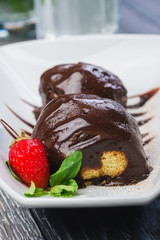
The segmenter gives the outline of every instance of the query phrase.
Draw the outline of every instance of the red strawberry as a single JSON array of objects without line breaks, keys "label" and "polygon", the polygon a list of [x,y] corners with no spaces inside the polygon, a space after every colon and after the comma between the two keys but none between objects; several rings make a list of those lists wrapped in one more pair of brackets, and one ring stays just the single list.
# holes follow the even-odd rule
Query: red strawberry
[{"label": "red strawberry", "polygon": [[[2,120],[1,121],[4,127],[4,123],[13,131],[12,136],[16,139],[12,141],[10,148],[9,155],[9,161],[12,168],[12,169],[19,178],[28,185],[30,186],[32,180],[35,183],[36,187],[42,188],[44,189],[47,187],[49,179],[50,174],[49,173],[49,165],[47,157],[47,154],[43,145],[39,140],[34,138],[28,137],[23,133],[19,136],[7,123]],[[9,131],[5,125],[5,128]],[[18,135],[15,137],[14,134]]]}]

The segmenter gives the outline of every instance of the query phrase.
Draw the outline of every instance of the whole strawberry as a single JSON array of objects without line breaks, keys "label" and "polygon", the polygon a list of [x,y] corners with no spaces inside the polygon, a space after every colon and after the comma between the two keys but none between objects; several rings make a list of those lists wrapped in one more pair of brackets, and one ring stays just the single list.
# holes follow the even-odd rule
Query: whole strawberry
[{"label": "whole strawberry", "polygon": [[12,169],[20,179],[28,185],[30,186],[32,180],[35,183],[36,187],[42,188],[44,189],[47,187],[49,179],[50,174],[49,173],[49,166],[46,152],[44,147],[42,143],[37,139],[32,138],[34,139],[24,139],[20,140],[12,146],[9,152],[9,159],[10,165]]},{"label": "whole strawberry", "polygon": [[[9,154],[9,162],[12,169],[15,174],[25,183],[29,186],[31,185],[31,181],[34,182],[36,187],[45,189],[48,185],[49,178],[50,176],[49,169],[49,165],[47,157],[47,154],[43,145],[38,139],[32,138],[28,136],[27,136],[22,132],[20,137],[4,120],[1,119],[0,121],[7,131],[11,134],[14,139],[11,144]],[[10,129],[9,131],[7,127],[11,128]],[[12,134],[10,130],[12,130]]]}]

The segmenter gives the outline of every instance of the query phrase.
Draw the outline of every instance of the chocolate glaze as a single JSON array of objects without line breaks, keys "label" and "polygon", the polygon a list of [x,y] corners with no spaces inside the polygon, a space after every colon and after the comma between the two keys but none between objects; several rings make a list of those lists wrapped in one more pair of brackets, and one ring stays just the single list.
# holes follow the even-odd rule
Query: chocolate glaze
[{"label": "chocolate glaze", "polygon": [[[134,118],[119,104],[109,99],[103,99],[97,96],[81,94],[75,95],[65,95],[49,102],[42,111],[34,128],[32,133],[32,137],[38,138],[44,145],[48,154],[51,169],[51,173],[57,170],[64,159],[68,155],[72,152],[78,149],[82,150],[83,153],[82,168],[86,167],[97,168],[101,167],[100,159],[104,151],[112,151],[112,150],[124,152],[128,161],[128,165],[126,169],[118,178],[112,179],[112,182],[116,181],[130,183],[135,179],[141,180],[142,178],[146,177],[149,172],[149,170],[146,164],[146,157],[143,149],[140,131]],[[80,183],[82,184],[81,170],[78,177]]]},{"label": "chocolate glaze", "polygon": [[42,74],[41,79],[40,86],[39,90],[42,97],[43,107],[51,100],[55,98],[60,95],[69,94],[78,94],[76,93],[93,94],[99,96],[103,98],[108,98],[114,100],[118,102],[124,106],[126,106],[127,96],[126,98],[127,93],[126,89],[119,78],[110,72],[106,70],[101,67],[85,63],[80,62],[76,64],[66,64],[58,65],[48,70]]}]

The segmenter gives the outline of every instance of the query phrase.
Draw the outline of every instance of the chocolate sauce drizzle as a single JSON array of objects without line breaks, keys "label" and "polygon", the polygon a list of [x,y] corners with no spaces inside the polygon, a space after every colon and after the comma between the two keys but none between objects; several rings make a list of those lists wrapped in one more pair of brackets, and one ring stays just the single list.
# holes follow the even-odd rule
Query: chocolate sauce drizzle
[{"label": "chocolate sauce drizzle", "polygon": [[141,134],[142,138],[142,139],[149,135],[149,133],[143,133],[145,134]]},{"label": "chocolate sauce drizzle", "polygon": [[28,126],[33,129],[34,127],[34,125],[24,119],[20,116],[6,104],[7,108],[20,120]]},{"label": "chocolate sauce drizzle", "polygon": [[138,126],[141,126],[149,122],[152,118],[151,116],[150,118],[143,120],[141,120],[137,122]]},{"label": "chocolate sauce drizzle", "polygon": [[133,109],[142,107],[145,103],[157,93],[160,89],[159,87],[157,88],[155,88],[147,92],[146,92],[143,94],[136,95],[128,97],[128,99],[135,98],[139,97],[140,99],[140,101],[136,104],[131,105],[127,105],[127,109]]},{"label": "chocolate sauce drizzle", "polygon": [[19,99],[28,105],[34,108],[37,108],[37,106],[22,98]]},{"label": "chocolate sauce drizzle", "polygon": [[5,130],[9,133],[12,138],[17,139],[15,138],[20,137],[14,129],[6,122],[2,119],[0,119],[0,122],[3,126]]},{"label": "chocolate sauce drizzle", "polygon": [[[157,94],[160,89],[159,87],[157,88],[151,89],[151,90],[146,92],[142,94],[132,96],[128,97],[128,99],[135,98],[140,98],[139,102],[135,104],[131,105],[127,105],[127,109],[134,109],[139,108],[145,105],[147,101],[151,99],[155,94]],[[147,123],[153,118],[151,116],[150,118],[143,120],[138,121],[137,123],[139,127],[142,126]],[[136,118],[137,117],[142,116],[146,114],[146,112],[142,112],[138,113],[132,113],[131,115]],[[151,142],[154,138],[155,137],[152,137],[144,141],[143,142],[143,146],[145,146]],[[148,135],[150,134],[148,133],[144,134],[142,134],[142,138],[143,138]]]},{"label": "chocolate sauce drizzle", "polygon": [[145,141],[143,141],[143,146],[145,146],[152,141],[155,137],[152,137],[150,138]]},{"label": "chocolate sauce drizzle", "polygon": [[143,112],[139,113],[132,113],[131,115],[136,118],[137,117],[142,116],[146,114],[146,112]]}]

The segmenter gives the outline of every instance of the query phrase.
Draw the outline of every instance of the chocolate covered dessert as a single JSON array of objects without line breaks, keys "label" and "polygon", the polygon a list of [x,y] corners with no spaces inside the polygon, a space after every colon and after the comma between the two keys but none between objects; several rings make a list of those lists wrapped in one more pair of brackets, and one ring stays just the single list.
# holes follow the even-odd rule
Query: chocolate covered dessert
[{"label": "chocolate covered dessert", "polygon": [[112,73],[108,71],[101,67],[80,62],[76,64],[66,64],[58,65],[44,72],[41,77],[40,88],[39,88],[42,99],[43,107],[50,101],[61,95],[68,94],[75,94],[79,93],[88,94],[93,94],[99,96],[103,98],[108,98],[116,101],[126,107],[127,96],[126,98],[127,92],[126,88],[123,85],[120,79]]},{"label": "chocolate covered dessert", "polygon": [[32,137],[38,139],[44,144],[49,158],[51,173],[55,172],[60,166],[65,157],[75,150],[81,150],[83,154],[82,166],[78,175],[78,181],[80,186],[86,186],[89,184],[94,184],[98,185],[115,183],[122,184],[127,184],[142,180],[147,177],[149,170],[146,164],[146,157],[142,143],[141,135],[135,120],[119,103],[109,99],[103,99],[95,95],[77,94],[61,95],[56,99],[51,101],[44,107],[32,133]]}]

